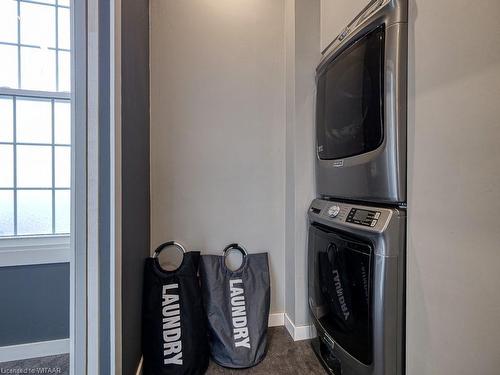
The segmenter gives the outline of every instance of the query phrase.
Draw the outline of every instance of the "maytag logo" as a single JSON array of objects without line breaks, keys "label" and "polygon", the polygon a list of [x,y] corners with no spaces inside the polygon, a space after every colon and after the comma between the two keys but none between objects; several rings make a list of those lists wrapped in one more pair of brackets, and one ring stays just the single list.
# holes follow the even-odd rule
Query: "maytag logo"
[{"label": "maytag logo", "polygon": [[348,320],[350,313],[345,300],[343,289],[340,279],[339,273],[338,270],[334,270],[333,273],[334,279],[334,283],[339,302],[344,316],[344,320]]},{"label": "maytag logo", "polygon": [[343,159],[341,160],[337,160],[333,161],[333,167],[343,167],[344,165],[344,161]]}]

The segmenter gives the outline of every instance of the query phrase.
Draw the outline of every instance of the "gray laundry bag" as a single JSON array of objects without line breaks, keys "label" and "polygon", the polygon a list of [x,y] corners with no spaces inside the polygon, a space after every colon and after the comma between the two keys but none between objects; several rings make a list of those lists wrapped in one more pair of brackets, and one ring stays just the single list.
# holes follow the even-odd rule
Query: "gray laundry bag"
[{"label": "gray laundry bag", "polygon": [[[203,300],[208,321],[210,347],[212,359],[221,366],[232,368],[247,368],[256,365],[265,357],[267,344],[267,331],[270,301],[270,279],[267,253],[253,254],[248,254],[245,249],[237,244],[231,244],[224,249],[222,256],[212,255],[202,255],[200,265],[200,272]],[[238,270],[232,271],[225,266],[225,257],[232,248],[241,251],[243,255],[243,262]]]}]

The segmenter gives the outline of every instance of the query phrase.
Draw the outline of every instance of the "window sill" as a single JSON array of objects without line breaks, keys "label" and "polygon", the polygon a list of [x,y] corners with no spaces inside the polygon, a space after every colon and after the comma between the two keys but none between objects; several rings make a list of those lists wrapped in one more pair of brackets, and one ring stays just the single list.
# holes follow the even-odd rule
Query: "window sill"
[{"label": "window sill", "polygon": [[70,235],[60,235],[58,236],[34,236],[10,237],[0,238],[0,267],[5,267],[42,264],[62,263],[66,263],[70,261]]}]

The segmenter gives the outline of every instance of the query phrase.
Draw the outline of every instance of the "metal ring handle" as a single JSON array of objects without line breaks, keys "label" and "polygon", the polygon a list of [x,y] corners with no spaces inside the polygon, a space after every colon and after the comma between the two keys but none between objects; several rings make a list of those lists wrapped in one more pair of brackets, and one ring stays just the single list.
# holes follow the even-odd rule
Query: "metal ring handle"
[{"label": "metal ring handle", "polygon": [[241,245],[237,243],[232,243],[225,247],[223,251],[223,255],[225,258],[227,254],[230,250],[234,249],[238,250],[242,253],[243,257],[247,257],[248,255],[248,253],[246,249]]},{"label": "metal ring handle", "polygon": [[175,241],[169,241],[162,244],[154,251],[153,258],[157,258],[161,252],[162,251],[166,248],[172,246],[173,246],[181,250],[184,255],[186,252],[186,251],[183,245]]}]

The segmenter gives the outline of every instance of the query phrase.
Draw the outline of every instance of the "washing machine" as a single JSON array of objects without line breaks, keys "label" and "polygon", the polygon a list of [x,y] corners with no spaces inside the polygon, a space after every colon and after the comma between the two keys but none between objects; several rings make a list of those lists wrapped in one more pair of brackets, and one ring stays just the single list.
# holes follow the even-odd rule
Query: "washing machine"
[{"label": "washing machine", "polygon": [[308,302],[318,336],[313,342],[313,349],[328,372],[335,375],[400,375],[404,374],[405,290],[405,254],[406,212],[404,208],[385,206],[370,206],[331,200],[315,199],[309,207],[308,263]]}]

